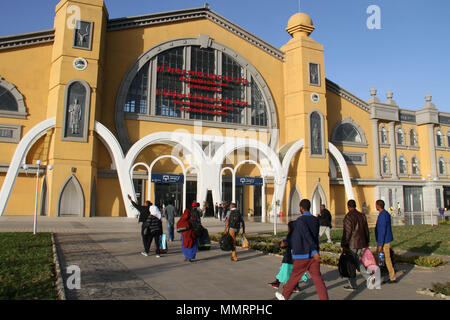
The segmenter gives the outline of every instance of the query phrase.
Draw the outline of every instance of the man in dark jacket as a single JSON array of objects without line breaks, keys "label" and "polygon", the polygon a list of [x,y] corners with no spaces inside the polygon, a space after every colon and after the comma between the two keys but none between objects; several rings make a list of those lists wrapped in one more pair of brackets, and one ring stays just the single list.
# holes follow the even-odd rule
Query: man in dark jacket
[{"label": "man in dark jacket", "polygon": [[139,215],[138,222],[142,222],[141,229],[141,233],[144,249],[144,251],[140,253],[145,256],[148,256],[148,254],[150,243],[150,235],[149,233],[145,233],[145,227],[146,227],[144,222],[146,221],[150,214],[149,210],[152,205],[152,203],[148,200],[146,201],[146,205],[144,206],[139,205],[135,202],[132,199],[130,195],[128,195],[128,198],[133,206],[135,208],[139,211]]},{"label": "man in dark jacket", "polygon": [[[341,243],[342,249],[353,255],[356,266],[365,279],[367,279],[371,276],[363,265],[360,260],[365,248],[369,247],[370,236],[366,216],[358,211],[356,208],[356,204],[355,200],[348,200],[347,206],[349,211],[346,215],[343,221],[343,233]],[[356,278],[349,278],[350,286],[344,286],[344,289],[348,291],[354,291],[357,289]]]},{"label": "man in dark jacket", "polygon": [[307,270],[312,278],[316,288],[320,300],[328,300],[327,290],[320,272],[319,239],[319,223],[318,218],[314,217],[310,212],[311,202],[304,198],[300,203],[300,210],[302,214],[295,222],[294,229],[287,240],[292,253],[293,262],[293,269],[290,278],[286,284],[282,293],[276,292],[276,297],[280,300],[287,300],[302,277]]},{"label": "man in dark jacket", "polygon": [[332,229],[332,223],[331,225],[332,218],[331,214],[326,208],[324,204],[321,204],[320,208],[321,208],[320,214],[318,218],[319,218],[320,229],[319,234],[319,240],[325,231],[325,235],[326,234],[328,243],[332,243],[330,232],[331,227]]},{"label": "man in dark jacket", "polygon": [[376,200],[376,208],[379,213],[376,224],[375,231],[375,235],[377,243],[377,257],[380,252],[383,251],[385,256],[385,260],[386,266],[389,272],[390,279],[386,282],[391,283],[395,283],[397,282],[390,254],[390,243],[394,240],[393,238],[390,214],[384,209],[385,205],[384,200]]}]

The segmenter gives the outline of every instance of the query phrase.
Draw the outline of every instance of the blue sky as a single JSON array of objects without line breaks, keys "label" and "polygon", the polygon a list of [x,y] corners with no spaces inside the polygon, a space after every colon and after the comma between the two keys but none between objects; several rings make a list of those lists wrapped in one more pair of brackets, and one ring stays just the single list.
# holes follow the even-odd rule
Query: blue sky
[{"label": "blue sky", "polygon": [[[450,0],[347,0],[343,1],[329,0],[301,0],[301,9],[312,17],[316,29],[311,36],[325,46],[325,76],[364,100],[370,97],[369,90],[373,85],[378,91],[378,96],[382,101],[386,100],[386,93],[390,88],[394,93],[394,98],[401,108],[416,110],[421,108],[425,102],[424,97],[428,91],[433,97],[433,101],[440,110],[450,112]],[[298,11],[298,0],[285,0],[281,1],[267,0],[126,0],[105,0],[111,18],[121,17],[203,6],[207,1],[210,5],[211,9],[278,48],[287,42],[290,38],[285,29],[289,17]],[[16,0],[2,2],[2,9],[0,13],[0,36],[49,29],[53,28],[54,10],[57,0]],[[369,30],[365,24],[369,16],[366,11],[370,5],[378,5],[381,10],[381,30]]]}]

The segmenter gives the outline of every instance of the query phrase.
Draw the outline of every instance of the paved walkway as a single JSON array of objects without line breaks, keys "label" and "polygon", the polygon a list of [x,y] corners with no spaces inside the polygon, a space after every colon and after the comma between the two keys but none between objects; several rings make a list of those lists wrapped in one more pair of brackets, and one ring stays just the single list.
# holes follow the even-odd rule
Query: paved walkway
[{"label": "paved walkway", "polygon": [[[239,262],[235,263],[230,260],[231,253],[221,251],[215,244],[209,251],[199,251],[195,263],[184,262],[178,233],[175,242],[169,243],[169,252],[157,259],[153,251],[149,257],[141,256],[142,244],[140,233],[140,228],[135,219],[121,218],[58,218],[38,217],[38,232],[54,232],[59,254],[64,283],[67,282],[66,268],[71,265],[79,265],[81,272],[81,289],[66,290],[67,299],[159,299],[182,300],[186,299],[203,300],[246,300],[250,299],[265,300],[274,299],[274,289],[268,286],[278,272],[281,261],[280,257],[263,254],[252,250],[238,250]],[[442,282],[450,280],[450,270],[448,266],[432,269],[402,265],[397,275],[399,283],[392,285],[383,285],[381,290],[368,290],[362,277],[358,277],[359,290],[351,294],[341,289],[347,280],[340,278],[336,267],[321,265],[321,269],[331,300],[360,300],[437,299],[428,296],[418,295],[416,289],[430,287],[432,282]],[[33,231],[33,217],[8,217],[0,217],[0,232],[13,231]],[[318,300],[312,280],[301,285],[302,292],[291,296],[295,300]],[[273,225],[247,222],[247,233],[268,232],[273,231]],[[223,231],[224,223],[209,217],[202,222],[211,233]],[[286,231],[286,225],[278,225],[278,231]]]}]

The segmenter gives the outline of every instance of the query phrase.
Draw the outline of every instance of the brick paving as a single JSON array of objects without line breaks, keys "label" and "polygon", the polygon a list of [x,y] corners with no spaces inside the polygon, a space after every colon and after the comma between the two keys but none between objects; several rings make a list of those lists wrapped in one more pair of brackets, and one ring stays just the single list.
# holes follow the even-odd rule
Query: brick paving
[{"label": "brick paving", "polygon": [[[273,300],[275,290],[266,284],[274,280],[281,263],[281,257],[265,254],[252,250],[238,250],[239,262],[235,263],[230,260],[231,253],[221,251],[214,243],[210,251],[198,251],[196,262],[184,262],[178,233],[175,241],[169,244],[169,252],[157,259],[152,251],[149,257],[141,256],[142,246],[140,228],[135,219],[121,218],[60,218],[38,217],[38,232],[54,232],[59,253],[67,299],[134,299],[145,300],[156,299],[183,300],[187,299],[200,300],[254,300]],[[352,294],[341,289],[347,280],[340,278],[336,267],[321,265],[321,270],[331,300],[436,300],[437,298],[416,294],[417,289],[429,287],[432,282],[442,282],[450,280],[450,267],[446,266],[434,269],[401,265],[397,275],[399,283],[391,285],[382,285],[382,290],[367,290],[362,277],[358,276],[359,290]],[[12,231],[31,232],[33,227],[33,217],[8,217],[0,217],[0,232]],[[67,288],[67,267],[71,265],[78,265],[81,271],[81,290]],[[300,284],[302,292],[291,296],[292,300],[318,300],[312,280]],[[269,232],[273,231],[273,225],[247,222],[247,233]],[[224,223],[210,217],[202,221],[211,233],[221,232],[224,228]],[[278,231],[286,231],[286,225],[278,225]],[[154,251],[154,243],[150,249]]]}]

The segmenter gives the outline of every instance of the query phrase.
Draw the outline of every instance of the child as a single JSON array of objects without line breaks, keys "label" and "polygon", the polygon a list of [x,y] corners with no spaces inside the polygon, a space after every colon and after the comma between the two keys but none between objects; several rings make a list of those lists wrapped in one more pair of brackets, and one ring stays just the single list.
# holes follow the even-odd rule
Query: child
[{"label": "child", "polygon": [[[281,266],[279,272],[276,276],[276,280],[268,284],[277,290],[279,287],[280,283],[286,284],[290,277],[292,272],[293,267],[293,263],[291,249],[289,245],[287,240],[292,232],[294,224],[294,220],[288,223],[288,233],[287,238],[282,241],[281,246],[283,248],[285,248],[285,250]],[[305,283],[308,279],[307,273],[306,271],[302,278]],[[300,292],[300,287],[299,289],[298,283],[293,292]]]}]

